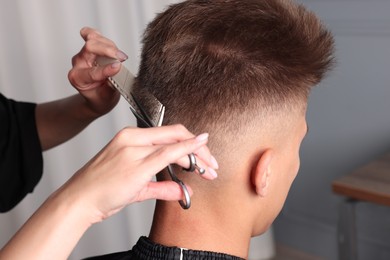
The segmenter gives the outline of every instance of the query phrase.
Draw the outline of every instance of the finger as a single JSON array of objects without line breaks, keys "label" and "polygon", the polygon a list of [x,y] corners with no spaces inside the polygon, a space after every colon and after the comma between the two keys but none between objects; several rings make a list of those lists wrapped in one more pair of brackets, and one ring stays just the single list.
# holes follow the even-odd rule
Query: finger
[{"label": "finger", "polygon": [[91,28],[86,27],[82,29],[80,34],[85,41],[85,50],[80,53],[85,56],[83,57],[88,59],[95,58],[89,54],[92,54],[100,56],[105,56],[117,59],[121,61],[127,60],[128,56],[123,52],[118,49],[115,43],[111,40],[103,36],[97,31]]},{"label": "finger", "polygon": [[105,37],[98,31],[92,28],[86,27],[85,27],[81,29],[80,34],[84,40],[85,42],[90,41],[97,41],[107,43],[105,44],[109,45],[115,46],[115,43],[111,40]]},{"label": "finger", "polygon": [[129,57],[118,49],[118,48],[112,41],[105,38],[98,38],[100,39],[96,39],[88,40],[85,44],[85,50],[84,54],[88,54],[91,53],[98,56],[105,56],[123,61],[127,59]]},{"label": "finger", "polygon": [[[136,146],[154,145],[169,144],[174,143],[196,137],[190,132],[182,125],[176,124],[178,125],[172,125],[159,127],[147,128],[135,128],[131,127],[123,129],[125,135],[128,140],[129,144]],[[138,138],[134,138],[135,135]]]},{"label": "finger", "polygon": [[123,51],[119,50],[114,42],[107,38],[103,36],[97,30],[87,27],[81,28],[80,34],[85,41],[86,42],[79,54],[73,57],[72,62],[72,66],[77,67],[85,67],[86,65],[89,67],[93,66],[97,56],[105,56],[116,59],[120,61],[124,61],[128,59],[128,57]]},{"label": "finger", "polygon": [[86,41],[88,40],[88,37],[92,37],[96,36],[94,37],[101,35],[101,33],[95,29],[88,27],[84,27],[80,30],[80,34],[82,38]]},{"label": "finger", "polygon": [[97,31],[92,31],[94,32],[89,33],[82,38],[86,41],[84,42],[94,42],[94,41],[103,43],[107,45],[110,45],[115,46],[115,43],[110,39],[109,39],[101,34],[101,33]]},{"label": "finger", "polygon": [[[200,175],[201,177],[206,179],[211,180],[215,179],[217,177],[217,173],[216,172],[213,168],[209,166],[203,161],[196,157],[196,165],[199,169],[195,169],[193,172],[189,172],[184,169],[186,169],[190,168],[190,162],[189,155],[185,155],[187,156],[178,159],[175,163],[183,168],[183,171]],[[203,173],[200,171],[204,171]]]},{"label": "finger", "polygon": [[[198,149],[202,146],[206,144],[208,140],[208,134],[203,134],[194,138],[177,143],[167,145],[163,146],[145,158],[145,165],[148,165],[148,169],[152,172],[158,172],[168,164],[176,163],[179,159],[193,152]],[[212,176],[214,173],[206,170],[210,170],[207,168],[205,171],[210,173],[204,177],[212,179],[216,179],[216,176]]]},{"label": "finger", "polygon": [[[161,169],[169,164],[173,163],[177,163],[182,166],[188,168],[189,164],[188,154],[189,154],[196,150],[201,146],[206,144],[208,140],[208,134],[206,133],[193,138],[178,142],[174,142],[169,144],[157,145],[137,145],[126,143],[127,136],[121,131],[114,138],[110,143],[112,147],[122,147],[127,148],[131,150],[133,155],[137,157],[136,161],[137,160],[142,160],[144,161],[149,160],[154,157],[160,157],[164,159],[164,162],[158,164]],[[132,138],[138,138],[133,135]],[[146,163],[150,165],[150,162]],[[184,151],[188,151],[187,153]]]},{"label": "finger", "polygon": [[[161,127],[143,129],[145,128],[126,128],[119,132],[116,137],[120,143],[125,143],[132,146],[159,145],[170,144],[180,142],[194,137],[194,135],[190,132],[182,125],[171,125]],[[214,169],[218,169],[218,164],[215,159],[211,154],[207,146],[204,145],[194,152],[206,165]]]},{"label": "finger", "polygon": [[[101,82],[105,81],[108,77],[112,76],[119,72],[121,65],[119,61],[107,65],[103,67],[96,66],[89,68],[83,68],[74,69],[70,71],[68,77],[72,84],[72,85],[77,86],[80,90],[80,86],[89,86],[89,88],[93,88],[95,86],[89,84],[97,82]],[[84,90],[88,88],[83,88]]]},{"label": "finger", "polygon": [[[152,146],[134,147],[132,149],[132,153],[137,155],[137,158],[133,158],[136,160],[147,160],[144,158],[146,158],[160,149],[164,149],[164,145],[156,145]],[[188,172],[188,174],[194,173],[199,175],[203,178],[210,180],[217,178],[217,174],[213,168],[209,166],[205,162],[198,158],[196,158],[196,165],[204,170],[204,173],[200,173],[200,169],[197,169],[192,172]],[[171,163],[177,164],[183,168],[183,172],[186,169],[190,168],[190,161],[189,156],[187,153],[186,155]],[[167,166],[168,164],[164,165],[162,165],[163,168]]]},{"label": "finger", "polygon": [[[126,142],[130,145],[136,146],[153,145],[169,144],[186,140],[187,140],[196,136],[193,134],[182,125],[178,124],[176,125],[172,125],[159,127],[149,128],[133,128],[131,127],[123,129],[125,137],[127,140]],[[212,158],[211,154],[206,145],[196,151],[196,154],[204,161],[208,164],[213,167]],[[135,135],[138,138],[134,138]]]},{"label": "finger", "polygon": [[207,146],[203,146],[194,152],[194,153],[196,156],[205,162],[206,162],[206,164],[214,169],[218,169],[219,167],[218,163],[214,156],[213,157],[208,147]]},{"label": "finger", "polygon": [[[178,124],[179,125],[163,126],[165,127],[153,128],[151,129],[150,133],[142,137],[147,138],[153,145],[160,144],[167,144],[181,141],[186,140],[195,136],[195,135],[190,132],[182,125]],[[213,156],[212,156],[210,151],[207,146],[201,146],[198,150],[194,152],[197,156],[199,158],[209,166],[215,169],[218,169],[218,164]]]},{"label": "finger", "polygon": [[[172,181],[162,181],[160,182],[149,182],[147,186],[140,194],[137,199],[138,201],[142,201],[150,199],[154,199],[170,201],[175,201],[183,199],[184,197],[183,191],[181,189],[180,185]],[[188,186],[186,186],[190,195],[190,197],[193,193],[192,189]]]}]

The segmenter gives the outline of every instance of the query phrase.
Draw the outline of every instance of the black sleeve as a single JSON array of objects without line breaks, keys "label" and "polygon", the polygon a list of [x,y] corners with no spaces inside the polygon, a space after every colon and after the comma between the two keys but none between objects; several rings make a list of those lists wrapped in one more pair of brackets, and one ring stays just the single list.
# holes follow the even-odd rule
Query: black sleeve
[{"label": "black sleeve", "polygon": [[23,199],[27,193],[32,192],[34,188],[39,181],[42,175],[43,165],[42,152],[35,122],[35,110],[36,104],[30,103],[18,102],[5,98],[0,92],[0,212],[5,212],[11,209]]}]

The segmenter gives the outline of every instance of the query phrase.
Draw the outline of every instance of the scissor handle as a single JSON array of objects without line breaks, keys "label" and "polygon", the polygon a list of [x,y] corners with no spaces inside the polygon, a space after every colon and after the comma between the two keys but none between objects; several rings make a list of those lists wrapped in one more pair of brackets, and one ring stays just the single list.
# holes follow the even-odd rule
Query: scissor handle
[{"label": "scissor handle", "polygon": [[190,195],[186,186],[180,179],[178,179],[174,172],[172,165],[168,165],[168,171],[170,176],[173,181],[180,185],[182,191],[184,195],[184,202],[183,200],[179,200],[179,202],[180,206],[184,209],[189,209],[191,205],[191,200]]},{"label": "scissor handle", "polygon": [[179,179],[177,183],[180,185],[183,192],[184,193],[185,201],[181,200],[179,200],[179,203],[183,209],[189,209],[191,205],[191,201],[189,193],[185,184],[180,180]]}]

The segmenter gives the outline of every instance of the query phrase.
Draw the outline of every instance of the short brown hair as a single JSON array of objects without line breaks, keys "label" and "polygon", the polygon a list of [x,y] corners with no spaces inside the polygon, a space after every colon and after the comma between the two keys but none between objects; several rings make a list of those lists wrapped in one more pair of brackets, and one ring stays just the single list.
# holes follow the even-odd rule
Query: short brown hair
[{"label": "short brown hair", "polygon": [[[276,0],[192,0],[172,5],[165,11],[157,16],[148,26],[144,36],[144,43],[137,83],[151,91],[166,107],[165,124],[181,123],[196,133],[206,131],[233,130],[244,117],[245,113],[252,115],[294,106],[305,101],[311,88],[319,82],[332,64],[334,43],[331,34],[314,14],[303,7],[290,1]],[[225,123],[232,121],[237,123],[231,124]]]}]

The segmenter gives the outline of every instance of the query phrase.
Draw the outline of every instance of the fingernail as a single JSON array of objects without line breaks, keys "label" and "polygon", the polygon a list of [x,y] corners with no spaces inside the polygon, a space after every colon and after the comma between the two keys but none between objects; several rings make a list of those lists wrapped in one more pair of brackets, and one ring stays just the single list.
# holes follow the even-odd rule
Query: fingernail
[{"label": "fingernail", "polygon": [[209,135],[208,133],[205,133],[198,135],[195,139],[200,142],[203,141],[207,140]]},{"label": "fingernail", "polygon": [[214,169],[218,169],[219,167],[219,165],[217,161],[214,156],[211,156],[211,162]]},{"label": "fingernail", "polygon": [[217,172],[213,169],[209,167],[208,166],[208,171],[209,171],[213,178],[214,179],[218,177],[218,176]]},{"label": "fingernail", "polygon": [[116,57],[121,61],[123,61],[128,59],[128,56],[123,52],[119,50],[118,52],[117,50]]},{"label": "fingernail", "polygon": [[111,68],[115,69],[119,67],[121,63],[118,61],[115,62],[111,64]]}]

